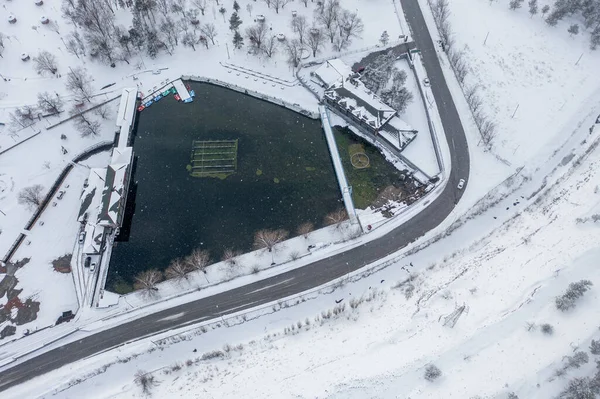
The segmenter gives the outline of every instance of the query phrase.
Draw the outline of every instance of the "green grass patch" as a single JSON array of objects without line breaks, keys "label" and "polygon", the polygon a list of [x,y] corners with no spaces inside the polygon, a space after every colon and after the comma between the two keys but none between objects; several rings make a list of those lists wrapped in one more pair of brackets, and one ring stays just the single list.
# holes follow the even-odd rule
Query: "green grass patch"
[{"label": "green grass patch", "polygon": [[111,291],[121,295],[127,294],[134,291],[133,286],[125,281],[122,277],[117,277],[115,282],[111,285],[110,290]]},{"label": "green grass patch", "polygon": [[[384,189],[390,185],[401,186],[401,172],[385,159],[378,149],[366,141],[352,133],[349,129],[345,128],[335,127],[334,132],[335,138],[347,179],[352,188],[352,195],[355,207],[359,209],[365,209],[373,203]],[[369,158],[370,163],[368,168],[357,169],[352,166],[351,159],[351,155],[358,152],[364,152]]]}]

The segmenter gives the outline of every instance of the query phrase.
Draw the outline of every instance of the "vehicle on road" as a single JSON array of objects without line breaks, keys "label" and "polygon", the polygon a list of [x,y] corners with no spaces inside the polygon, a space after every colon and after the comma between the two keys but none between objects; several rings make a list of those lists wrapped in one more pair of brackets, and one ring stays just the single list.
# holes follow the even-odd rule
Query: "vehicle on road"
[{"label": "vehicle on road", "polygon": [[89,186],[88,180],[89,182],[89,179],[87,178],[84,180],[83,187],[86,188]]},{"label": "vehicle on road", "polygon": [[90,267],[91,261],[91,257],[86,257],[84,264],[84,267]]},{"label": "vehicle on road", "polygon": [[464,179],[460,179],[458,183],[457,188],[460,190],[462,190],[465,184],[465,180]]},{"label": "vehicle on road", "polygon": [[79,236],[79,243],[83,243],[84,242],[86,233],[85,232],[81,232]]},{"label": "vehicle on road", "polygon": [[60,190],[57,196],[57,199],[60,200],[62,199],[65,193],[65,192],[63,189],[61,192]]},{"label": "vehicle on road", "polygon": [[95,261],[91,263],[90,268],[90,272],[94,272],[96,267],[96,263]]},{"label": "vehicle on road", "polygon": [[426,77],[423,81],[423,83],[425,87],[429,87],[430,85],[430,80],[427,78]]}]

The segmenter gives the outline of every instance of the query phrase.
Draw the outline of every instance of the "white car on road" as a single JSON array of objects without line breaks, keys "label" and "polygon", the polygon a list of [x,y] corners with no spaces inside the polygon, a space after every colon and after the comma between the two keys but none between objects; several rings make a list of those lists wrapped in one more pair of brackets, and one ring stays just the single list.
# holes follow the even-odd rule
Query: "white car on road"
[{"label": "white car on road", "polygon": [[460,179],[458,183],[457,188],[460,190],[462,190],[465,184],[465,180],[464,179]]}]

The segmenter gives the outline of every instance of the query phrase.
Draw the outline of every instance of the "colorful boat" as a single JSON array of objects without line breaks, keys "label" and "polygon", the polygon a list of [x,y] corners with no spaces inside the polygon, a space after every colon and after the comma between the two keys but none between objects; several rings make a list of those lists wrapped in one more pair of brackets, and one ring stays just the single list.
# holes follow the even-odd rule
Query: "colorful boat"
[{"label": "colorful boat", "polygon": [[159,94],[155,96],[153,100],[155,102],[156,102],[162,99],[163,98],[162,94]]},{"label": "colorful boat", "polygon": [[162,92],[162,96],[166,97],[167,96],[171,93],[171,89],[168,89]]},{"label": "colorful boat", "polygon": [[181,98],[179,94],[177,92],[176,94],[175,92],[174,97],[177,101],[181,101]]},{"label": "colorful boat", "polygon": [[188,98],[182,102],[186,103],[190,103],[193,102],[193,98],[191,97]]},{"label": "colorful boat", "polygon": [[189,93],[192,98],[195,97],[195,92],[194,90],[190,90]]},{"label": "colorful boat", "polygon": [[148,107],[153,104],[153,100],[151,99],[149,100],[145,103],[143,105],[146,107]]},{"label": "colorful boat", "polygon": [[145,108],[146,107],[142,104],[143,105],[138,106],[137,110],[139,111],[137,112],[140,112],[144,110]]}]

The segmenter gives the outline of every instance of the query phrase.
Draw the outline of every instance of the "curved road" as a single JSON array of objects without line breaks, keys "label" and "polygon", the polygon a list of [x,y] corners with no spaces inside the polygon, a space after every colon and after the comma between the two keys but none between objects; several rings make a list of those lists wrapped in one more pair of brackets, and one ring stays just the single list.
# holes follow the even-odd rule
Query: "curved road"
[{"label": "curved road", "polygon": [[[447,186],[440,196],[419,214],[385,236],[343,253],[258,282],[143,317],[42,354],[0,373],[0,391],[4,390],[65,365],[136,338],[192,323],[200,319],[205,320],[249,308],[304,291],[332,280],[371,263],[405,246],[441,223],[451,211],[463,192],[456,189],[459,178],[467,179],[469,175],[469,157],[467,143],[460,119],[447,86],[435,52],[435,48],[416,0],[403,0],[402,5],[413,31],[413,36],[422,54],[431,83],[431,88],[437,103],[451,152],[452,168]],[[182,313],[181,317],[171,320],[164,318]]]}]

